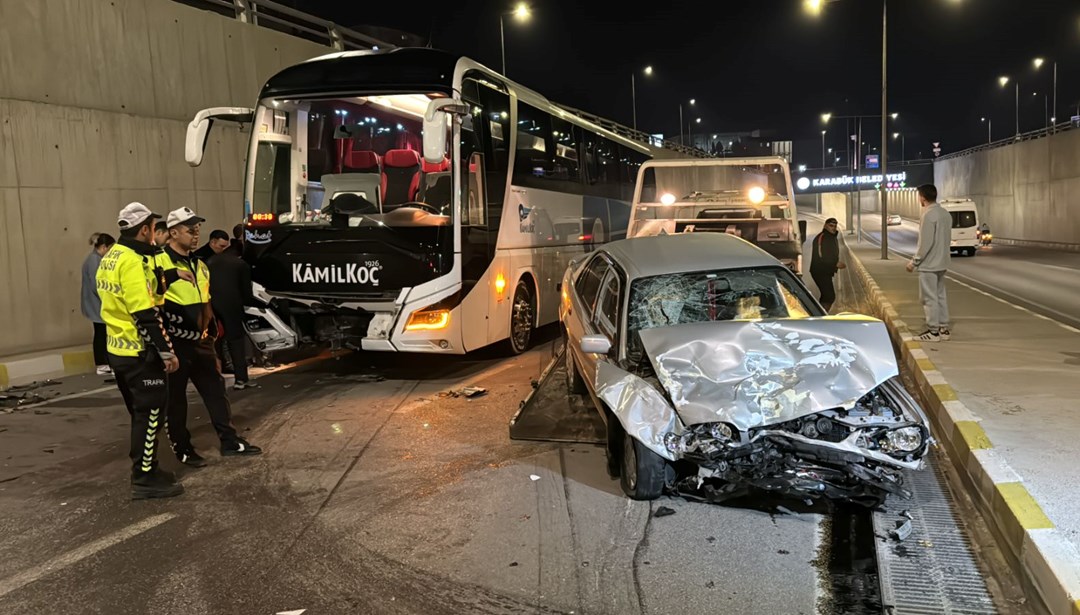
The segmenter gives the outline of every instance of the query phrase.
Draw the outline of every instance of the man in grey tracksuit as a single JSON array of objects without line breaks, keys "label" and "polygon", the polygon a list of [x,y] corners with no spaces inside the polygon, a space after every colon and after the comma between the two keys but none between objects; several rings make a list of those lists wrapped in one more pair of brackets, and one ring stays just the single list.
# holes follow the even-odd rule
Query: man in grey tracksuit
[{"label": "man in grey tracksuit", "polygon": [[917,188],[918,200],[922,209],[918,246],[914,256],[906,267],[908,272],[919,271],[920,296],[925,312],[927,330],[915,338],[919,341],[932,342],[950,339],[949,318],[946,292],[945,275],[951,261],[952,219],[951,214],[937,203],[937,188],[930,183]]}]

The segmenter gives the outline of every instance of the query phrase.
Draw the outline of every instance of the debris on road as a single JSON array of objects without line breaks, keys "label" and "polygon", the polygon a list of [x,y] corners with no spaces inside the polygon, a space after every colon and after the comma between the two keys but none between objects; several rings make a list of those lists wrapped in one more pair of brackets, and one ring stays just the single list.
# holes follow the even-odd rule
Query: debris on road
[{"label": "debris on road", "polygon": [[663,517],[673,515],[677,512],[673,509],[665,506],[660,506],[655,512],[653,516],[655,518]]},{"label": "debris on road", "polygon": [[541,478],[540,476],[533,474],[531,476],[530,474],[530,479],[535,482],[536,481],[540,480]]},{"label": "debris on road", "polygon": [[487,389],[480,387],[468,386],[461,389],[444,391],[441,392],[437,395],[442,398],[456,398],[461,397],[472,398],[481,396],[487,393]]},{"label": "debris on road", "polygon": [[889,533],[891,537],[898,541],[903,541],[912,533],[912,526],[911,519],[903,522],[897,521],[896,524],[896,528],[890,531]]},{"label": "debris on road", "polygon": [[519,565],[518,562],[514,561],[516,562],[512,562],[508,565],[511,567],[516,567]]}]

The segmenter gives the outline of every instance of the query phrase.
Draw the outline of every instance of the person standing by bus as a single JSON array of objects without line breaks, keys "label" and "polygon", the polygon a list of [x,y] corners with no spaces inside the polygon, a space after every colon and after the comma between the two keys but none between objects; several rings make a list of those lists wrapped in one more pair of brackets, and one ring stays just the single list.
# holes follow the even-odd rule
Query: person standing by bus
[{"label": "person standing by bus", "polygon": [[[214,338],[207,332],[214,320],[211,308],[210,274],[207,265],[192,253],[198,244],[200,224],[205,221],[186,206],[168,213],[169,242],[157,257],[157,262],[163,271],[165,280],[172,280],[165,292],[163,309],[168,323],[167,327],[181,365],[169,382],[168,434],[179,462],[195,467],[203,467],[207,461],[195,451],[187,425],[187,385],[189,378],[203,399],[220,442],[220,451],[223,456],[260,454],[262,450],[240,437],[232,424],[231,409],[214,349]],[[189,272],[194,282],[179,278],[179,271]]]},{"label": "person standing by bus", "polygon": [[82,267],[81,310],[84,316],[93,324],[94,334],[92,346],[97,375],[110,375],[112,371],[108,364],[107,349],[107,336],[106,327],[101,315],[101,300],[98,292],[96,278],[97,270],[102,258],[115,243],[113,237],[104,233],[93,233],[90,242],[92,249],[91,253],[87,255]]},{"label": "person standing by bus", "polygon": [[172,473],[159,469],[157,462],[157,434],[166,414],[168,374],[175,372],[179,364],[156,306],[155,295],[165,283],[154,266],[153,219],[161,217],[140,203],[134,201],[119,211],[120,240],[105,254],[97,270],[96,278],[101,304],[101,316],[106,324],[108,359],[131,417],[130,456],[133,462],[131,480],[133,499],[174,497],[184,492]]},{"label": "person standing by bus", "polygon": [[830,218],[825,221],[822,232],[817,235],[812,243],[813,249],[810,270],[811,276],[819,290],[821,304],[828,312],[835,301],[835,291],[833,283],[833,278],[838,269],[842,269],[847,266],[840,261],[840,254],[838,234],[838,221],[834,218]]}]

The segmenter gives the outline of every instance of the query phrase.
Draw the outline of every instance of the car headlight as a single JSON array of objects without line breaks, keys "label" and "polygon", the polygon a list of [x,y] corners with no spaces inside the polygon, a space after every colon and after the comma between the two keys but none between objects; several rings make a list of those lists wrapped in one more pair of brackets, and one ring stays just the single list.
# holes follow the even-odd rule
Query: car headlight
[{"label": "car headlight", "polygon": [[896,452],[909,453],[917,451],[923,444],[924,439],[922,429],[917,426],[911,426],[887,431],[884,435],[880,443],[881,448],[887,452]]}]

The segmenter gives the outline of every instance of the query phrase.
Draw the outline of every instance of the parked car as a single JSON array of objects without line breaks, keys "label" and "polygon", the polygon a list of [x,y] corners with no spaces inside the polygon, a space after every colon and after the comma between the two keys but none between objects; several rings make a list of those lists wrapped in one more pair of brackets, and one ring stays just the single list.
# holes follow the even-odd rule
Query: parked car
[{"label": "parked car", "polygon": [[570,265],[563,278],[560,317],[566,341],[567,386],[574,392],[589,395],[607,426],[608,471],[621,477],[622,490],[633,499],[653,499],[668,491],[720,502],[756,489],[804,499],[822,497],[877,507],[889,492],[909,496],[902,486],[902,469],[920,469],[930,438],[925,415],[899,382],[897,365],[885,324],[874,318],[850,314],[829,317],[798,278],[777,259],[741,238],[717,232],[632,238],[608,243]]},{"label": "parked car", "polygon": [[891,226],[896,225],[901,225],[902,221],[901,217],[897,214],[890,214],[887,219],[887,225]]}]

